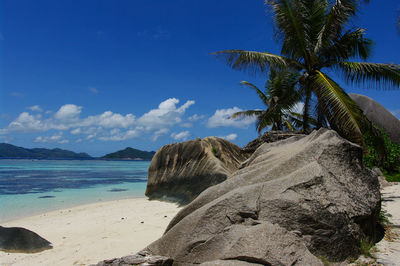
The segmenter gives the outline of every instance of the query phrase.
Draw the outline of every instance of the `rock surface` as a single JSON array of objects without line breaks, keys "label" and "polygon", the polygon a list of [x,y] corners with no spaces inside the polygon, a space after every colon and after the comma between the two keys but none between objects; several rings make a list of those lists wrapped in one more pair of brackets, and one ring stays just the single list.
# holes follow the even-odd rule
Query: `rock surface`
[{"label": "rock surface", "polygon": [[353,101],[355,101],[363,111],[364,114],[375,124],[383,128],[386,132],[392,141],[400,144],[400,120],[398,119],[390,112],[380,104],[374,100],[366,96],[357,94],[349,94]]},{"label": "rock surface", "polygon": [[260,136],[256,139],[248,143],[242,150],[247,153],[251,154],[256,151],[256,149],[265,143],[270,143],[286,139],[295,136],[303,135],[302,131],[267,131],[262,135]]},{"label": "rock surface", "polygon": [[120,258],[116,258],[100,262],[95,266],[117,266],[138,265],[145,265],[149,266],[153,265],[162,266],[170,266],[173,264],[173,260],[170,258],[162,256],[154,256],[144,252],[133,255],[127,256]]},{"label": "rock surface", "polygon": [[9,228],[0,226],[0,250],[7,252],[31,253],[40,252],[52,248],[51,243],[37,234],[29,230],[19,227],[11,227]]},{"label": "rock surface", "polygon": [[317,257],[322,255],[331,261],[342,261],[351,256],[358,256],[360,241],[369,238],[374,239],[376,232],[376,220],[380,210],[380,195],[377,175],[362,165],[361,159],[362,151],[360,147],[341,138],[333,131],[322,129],[307,136],[299,136],[281,141],[260,146],[232,177],[221,183],[207,189],[181,211],[171,222],[164,236],[147,247],[145,251],[151,254],[166,256],[173,259],[175,265],[187,265],[204,263],[209,266],[215,261],[222,265],[324,265]]},{"label": "rock surface", "polygon": [[214,137],[208,137],[202,140],[199,139],[192,141],[167,145],[158,150],[151,162],[148,173],[148,181],[145,195],[152,199],[167,199],[185,204],[192,200],[207,188],[222,182],[228,178],[231,174],[237,170],[239,166],[248,156],[242,153],[239,147],[223,139]]}]

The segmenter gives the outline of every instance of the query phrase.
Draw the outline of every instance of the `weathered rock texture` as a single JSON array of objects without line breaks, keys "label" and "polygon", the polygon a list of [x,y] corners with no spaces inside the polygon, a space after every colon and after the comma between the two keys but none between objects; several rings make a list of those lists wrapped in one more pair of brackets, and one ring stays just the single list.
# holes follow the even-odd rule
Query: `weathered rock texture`
[{"label": "weathered rock texture", "polygon": [[17,227],[13,227],[9,228],[0,226],[0,250],[7,252],[32,253],[39,252],[44,250],[51,249],[52,247],[50,242],[44,239],[37,234],[29,230],[23,228]]},{"label": "weathered rock texture", "polygon": [[147,247],[145,251],[151,254],[166,256],[173,259],[175,265],[186,265],[203,263],[208,266],[218,262],[222,265],[248,265],[252,264],[273,265],[323,265],[317,257],[322,255],[332,261],[342,261],[359,253],[360,240],[368,238],[373,239],[376,233],[376,220],[380,210],[380,195],[377,175],[362,165],[361,160],[362,151],[360,147],[341,138],[333,131],[322,129],[307,136],[299,136],[281,141],[260,146],[232,177],[223,182],[206,190],[182,210],[178,214],[171,222],[164,236]]},{"label": "weathered rock texture", "polygon": [[192,141],[167,145],[161,148],[154,156],[151,162],[148,173],[148,181],[145,195],[151,199],[162,198],[187,204],[207,188],[222,182],[230,176],[248,156],[241,152],[239,147],[223,139],[214,137],[208,137],[202,140],[199,139]]},{"label": "weathered rock texture", "polygon": [[303,135],[302,131],[267,131],[262,135],[260,136],[256,139],[250,142],[242,149],[244,152],[252,154],[255,150],[263,144],[266,143],[270,143],[286,139],[294,136]]},{"label": "weathered rock texture", "polygon": [[392,141],[400,144],[400,120],[398,119],[390,112],[380,104],[374,100],[366,96],[357,94],[348,94],[359,106],[363,111],[364,114],[375,124],[383,128],[386,132]]}]

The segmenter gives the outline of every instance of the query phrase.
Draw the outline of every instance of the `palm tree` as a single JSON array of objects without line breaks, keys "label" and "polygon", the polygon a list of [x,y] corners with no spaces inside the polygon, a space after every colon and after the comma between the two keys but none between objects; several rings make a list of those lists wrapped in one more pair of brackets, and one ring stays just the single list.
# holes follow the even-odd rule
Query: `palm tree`
[{"label": "palm tree", "polygon": [[371,40],[366,38],[364,29],[351,27],[352,18],[356,15],[360,2],[355,0],[269,0],[265,2],[272,10],[276,35],[282,43],[281,56],[265,52],[237,50],[229,50],[217,52],[217,56],[222,56],[233,69],[244,70],[254,70],[264,72],[270,69],[281,69],[289,67],[297,70],[300,74],[298,84],[305,93],[305,104],[303,118],[303,129],[307,130],[310,126],[310,103],[312,96],[316,98],[319,111],[318,121],[322,121],[324,116],[329,122],[330,126],[337,130],[341,135],[360,144],[363,144],[362,133],[369,124],[359,108],[350,98],[341,86],[331,76],[332,71],[339,72],[349,84],[364,85],[379,85],[383,88],[399,88],[400,82],[400,65],[371,63],[365,61],[370,57],[373,44]]},{"label": "palm tree", "polygon": [[271,70],[270,72],[269,79],[266,84],[264,92],[251,83],[244,81],[241,82],[242,85],[251,89],[255,90],[262,101],[268,108],[265,110],[251,110],[239,112],[232,115],[231,118],[235,118],[247,116],[257,116],[256,127],[259,134],[267,127],[271,126],[273,130],[278,130],[287,129],[292,130],[294,129],[294,125],[299,119],[298,114],[292,111],[295,106],[302,98],[302,92],[296,89],[297,79],[300,77],[298,73],[286,69],[279,71]]}]

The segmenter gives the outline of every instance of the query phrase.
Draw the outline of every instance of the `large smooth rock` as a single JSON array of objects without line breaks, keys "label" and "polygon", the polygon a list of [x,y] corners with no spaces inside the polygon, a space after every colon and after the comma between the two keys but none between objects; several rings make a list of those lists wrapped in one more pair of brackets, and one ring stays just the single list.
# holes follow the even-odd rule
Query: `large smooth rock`
[{"label": "large smooth rock", "polygon": [[151,199],[166,199],[179,202],[184,204],[190,202],[204,190],[209,187],[222,182],[228,178],[231,174],[237,170],[239,166],[248,156],[242,153],[239,147],[223,139],[214,137],[208,137],[201,140],[199,139],[182,143],[177,143],[164,146],[155,154],[151,162],[148,173],[148,181],[145,194]]},{"label": "large smooth rock", "polygon": [[188,205],[172,220],[163,237],[148,246],[144,251],[151,254],[165,256],[173,259],[175,265],[206,264],[223,261],[231,263],[221,265],[243,265],[247,263],[267,265],[323,265],[317,256],[323,256],[332,261],[341,261],[358,255],[361,240],[374,239],[376,234],[376,222],[380,209],[380,196],[378,179],[376,174],[363,166],[361,159],[362,151],[360,147],[343,139],[334,131],[322,129],[307,136],[299,136],[260,146],[235,174],[224,182],[207,189]]},{"label": "large smooth rock", "polygon": [[7,252],[31,253],[40,252],[52,248],[51,243],[34,232],[31,231],[24,228],[18,227],[11,227],[9,228],[0,226],[0,250]]},{"label": "large smooth rock", "polygon": [[390,112],[380,104],[374,100],[366,96],[357,94],[349,94],[353,101],[356,102],[363,111],[364,114],[375,124],[383,128],[386,132],[392,141],[400,144],[400,120],[398,119]]}]

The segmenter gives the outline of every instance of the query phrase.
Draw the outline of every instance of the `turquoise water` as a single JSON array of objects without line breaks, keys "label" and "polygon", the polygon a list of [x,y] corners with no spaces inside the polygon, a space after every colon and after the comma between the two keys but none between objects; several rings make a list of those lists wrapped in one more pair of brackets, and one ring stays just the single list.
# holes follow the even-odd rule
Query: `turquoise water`
[{"label": "turquoise water", "polygon": [[101,201],[138,197],[144,197],[147,180],[147,172],[150,161],[128,161],[76,160],[0,160],[0,222],[37,214],[48,211]]}]

